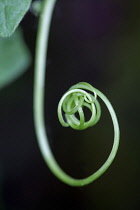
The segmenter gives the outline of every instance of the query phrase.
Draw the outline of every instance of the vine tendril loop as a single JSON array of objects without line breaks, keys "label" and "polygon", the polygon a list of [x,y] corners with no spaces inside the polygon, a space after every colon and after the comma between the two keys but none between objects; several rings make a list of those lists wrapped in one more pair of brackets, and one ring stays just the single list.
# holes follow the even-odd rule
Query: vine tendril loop
[{"label": "vine tendril loop", "polygon": [[[68,92],[63,95],[59,103],[58,108],[58,114],[59,120],[63,126],[70,126],[75,129],[81,130],[94,125],[98,122],[101,114],[101,109],[97,97],[101,98],[105,104],[109,111],[112,119],[114,130],[114,141],[111,152],[109,156],[103,165],[94,173],[90,176],[86,178],[82,179],[76,179],[70,176],[63,171],[58,164],[55,159],[50,148],[48,139],[45,127],[44,112],[44,101],[45,73],[46,59],[47,53],[49,32],[51,20],[52,15],[56,0],[44,0],[40,16],[38,30],[36,50],[35,68],[34,87],[34,119],[35,129],[37,137],[39,147],[43,157],[46,163],[54,175],[63,182],[69,185],[74,186],[81,186],[86,185],[92,182],[102,175],[107,169],[111,164],[114,159],[118,149],[119,143],[119,135],[120,137],[119,127],[116,115],[114,110],[111,104],[104,94],[97,89],[93,87],[89,84],[84,82],[79,83],[71,87]],[[83,107],[87,107],[91,112],[91,117],[87,122],[85,119]],[[63,117],[63,112],[65,112],[65,120]],[[79,117],[75,116],[77,112]],[[91,93],[87,92],[90,91]]]},{"label": "vine tendril loop", "polygon": [[[81,82],[76,85],[71,87],[68,92],[65,93],[61,99],[58,106],[58,117],[61,124],[66,127],[70,126],[71,127],[77,130],[82,130],[92,126],[96,124],[100,118],[101,112],[100,104],[99,103],[97,99],[97,95],[95,89],[90,85],[87,83]],[[91,112],[91,116],[89,120],[87,121],[85,121],[84,111],[84,107],[87,107]],[[89,91],[93,92],[94,95],[91,94],[84,90],[83,89],[89,90]],[[62,110],[65,114],[65,118],[66,120],[65,121],[63,117]],[[79,117],[76,116],[76,114],[77,112]]]}]

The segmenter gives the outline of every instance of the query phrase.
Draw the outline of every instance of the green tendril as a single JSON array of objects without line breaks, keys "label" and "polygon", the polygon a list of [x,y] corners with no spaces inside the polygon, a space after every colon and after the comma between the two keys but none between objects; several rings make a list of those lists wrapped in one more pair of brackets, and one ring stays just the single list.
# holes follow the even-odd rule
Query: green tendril
[{"label": "green tendril", "polygon": [[[112,119],[114,130],[114,141],[111,152],[108,158],[102,166],[94,173],[90,176],[86,178],[82,179],[76,179],[70,176],[63,171],[58,164],[55,159],[53,155],[51,150],[46,132],[45,126],[44,113],[44,93],[45,79],[46,59],[47,53],[49,32],[51,20],[52,15],[56,0],[44,0],[42,7],[42,10],[40,15],[39,26],[38,30],[36,52],[35,67],[34,90],[34,117],[35,129],[37,137],[39,147],[43,157],[46,163],[54,175],[63,182],[71,186],[83,186],[88,184],[92,182],[102,175],[107,169],[111,164],[114,159],[118,149],[119,143],[119,135],[120,137],[119,127],[116,115],[114,110],[111,104],[104,94],[89,84],[84,82],[81,82],[71,87],[62,97],[58,105],[58,117],[61,124],[66,127],[70,126],[71,127],[77,130],[82,130],[92,126],[96,124],[100,118],[101,114],[101,110],[100,105],[97,99],[99,97],[104,102],[110,113]],[[87,121],[85,120],[84,107],[88,108],[91,113],[91,118]],[[64,112],[65,116],[63,117]]]},{"label": "green tendril", "polygon": [[[72,86],[69,90],[69,91],[64,94],[59,103],[58,108],[58,117],[61,124],[66,127],[70,126],[71,127],[77,130],[82,130],[92,126],[96,124],[100,118],[101,112],[100,104],[99,103],[97,99],[96,89],[91,86],[90,84],[81,82],[76,85]],[[91,117],[86,123],[85,120],[84,112],[83,108],[86,107],[91,111]],[[91,94],[81,89],[85,89],[90,91],[94,93],[94,95]],[[65,120],[63,118],[62,110],[64,113],[65,111],[65,115],[66,123]],[[79,119],[76,115],[77,112],[79,117]]]}]

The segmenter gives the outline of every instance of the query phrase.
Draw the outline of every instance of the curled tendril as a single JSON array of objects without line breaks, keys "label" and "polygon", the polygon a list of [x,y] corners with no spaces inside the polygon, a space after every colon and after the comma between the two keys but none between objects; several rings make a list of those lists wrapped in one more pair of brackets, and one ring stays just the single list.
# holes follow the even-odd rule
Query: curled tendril
[{"label": "curled tendril", "polygon": [[[74,129],[78,130],[82,130],[92,126],[96,124],[100,118],[101,114],[101,110],[100,105],[97,99],[97,96],[96,91],[90,84],[82,82],[78,83],[78,84],[71,87],[68,92],[65,93],[61,99],[58,106],[58,117],[61,124],[66,127],[70,126],[71,127]],[[91,116],[89,120],[87,121],[85,121],[84,111],[84,107],[88,108],[91,112]],[[63,117],[62,110],[65,114],[65,118],[66,120],[65,121]],[[85,90],[91,91],[94,94],[89,93],[86,91]],[[79,117],[76,116],[76,114],[77,112]]]},{"label": "curled tendril", "polygon": [[[63,171],[56,161],[50,148],[48,139],[45,127],[44,112],[44,99],[45,73],[46,57],[48,45],[48,41],[50,25],[52,15],[56,0],[44,0],[41,13],[39,22],[39,26],[37,40],[36,52],[35,67],[34,90],[34,117],[35,129],[37,137],[39,147],[43,157],[48,166],[55,176],[63,182],[69,185],[74,186],[83,186],[88,184],[92,182],[102,175],[107,169],[111,164],[114,159],[118,149],[120,132],[119,131],[119,127],[116,115],[114,110],[111,104],[104,94],[97,89],[93,87],[89,84],[84,82],[79,83],[71,87],[68,92],[65,93],[61,99],[58,106],[58,116],[60,121],[63,126],[70,126],[75,129],[80,130],[85,129],[96,124],[99,120],[101,113],[101,109],[97,97],[102,99],[110,113],[111,118],[113,123],[114,131],[114,141],[111,152],[109,156],[103,165],[94,173],[90,176],[86,178],[82,179],[76,179],[70,176]],[[85,119],[83,107],[87,107],[91,112],[91,117],[87,122]],[[65,112],[65,120],[63,117],[63,112]],[[79,116],[77,117],[76,112]]]}]

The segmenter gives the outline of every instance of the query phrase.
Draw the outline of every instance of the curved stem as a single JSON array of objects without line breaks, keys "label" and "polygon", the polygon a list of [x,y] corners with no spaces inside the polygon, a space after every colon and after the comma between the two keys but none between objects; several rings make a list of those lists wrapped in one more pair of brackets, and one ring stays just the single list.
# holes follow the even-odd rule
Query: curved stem
[{"label": "curved stem", "polygon": [[44,115],[44,105],[45,77],[46,61],[48,45],[49,33],[51,21],[52,16],[56,1],[57,0],[44,0],[44,4],[42,6],[42,11],[40,15],[38,33],[37,37],[37,41],[35,61],[35,67],[34,90],[34,119],[35,129],[40,150],[45,161],[50,169],[54,174],[57,177],[62,181],[67,184],[73,186],[82,186],[90,183],[96,179],[100,176],[105,172],[112,162],[116,154],[118,148],[119,142],[119,127],[115,112],[112,106],[109,101],[101,92],[96,89],[95,90],[95,91],[99,97],[103,100],[107,107],[111,115],[112,121],[113,121],[114,131],[114,142],[112,150],[108,158],[101,168],[96,172],[92,175],[84,179],[76,179],[71,177],[64,172],[57,163],[52,153],[49,145],[48,138],[46,133]]},{"label": "curved stem", "polygon": [[51,154],[48,142],[45,129],[44,110],[44,98],[45,92],[44,94],[45,88],[45,76],[46,62],[48,43],[49,35],[51,20],[53,12],[54,7],[56,2],[56,0],[44,0],[42,7],[42,10],[40,14],[40,15],[37,38],[36,50],[35,61],[35,66],[34,87],[34,119],[35,129],[39,146],[43,156],[47,163],[51,165],[50,160],[52,158],[52,154]]}]

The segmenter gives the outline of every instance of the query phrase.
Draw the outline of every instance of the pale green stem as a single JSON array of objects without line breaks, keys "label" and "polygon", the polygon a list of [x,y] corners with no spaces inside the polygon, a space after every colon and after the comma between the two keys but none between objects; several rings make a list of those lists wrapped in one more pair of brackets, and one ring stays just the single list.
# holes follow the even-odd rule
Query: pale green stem
[{"label": "pale green stem", "polygon": [[55,4],[57,0],[44,0],[44,2],[42,6],[42,10],[40,15],[38,31],[37,40],[36,52],[35,63],[35,67],[34,90],[34,117],[35,129],[37,137],[39,147],[45,161],[50,169],[56,177],[57,177],[63,182],[69,185],[74,186],[82,186],[90,183],[96,179],[104,173],[110,165],[114,158],[116,154],[118,148],[119,142],[119,128],[118,123],[115,112],[114,112],[113,108],[108,100],[101,92],[96,89],[96,92],[99,97],[104,101],[111,115],[114,127],[114,142],[112,150],[107,160],[99,170],[92,175],[84,179],[76,179],[71,177],[64,172],[57,163],[51,151],[45,127],[44,112],[45,79],[46,61],[49,35],[50,25]]}]

